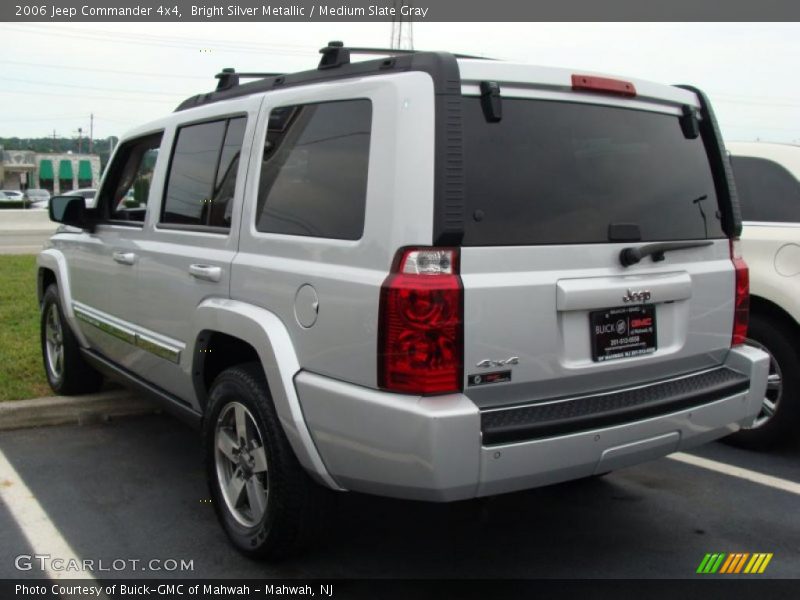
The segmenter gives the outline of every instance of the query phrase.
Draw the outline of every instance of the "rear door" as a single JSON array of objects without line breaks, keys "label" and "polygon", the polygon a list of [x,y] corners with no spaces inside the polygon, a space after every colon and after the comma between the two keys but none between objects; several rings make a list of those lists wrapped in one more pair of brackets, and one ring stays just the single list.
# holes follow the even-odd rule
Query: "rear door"
[{"label": "rear door", "polygon": [[[576,92],[519,92],[503,87],[501,121],[488,122],[478,97],[464,96],[464,153],[466,172],[466,221],[461,260],[465,299],[465,391],[480,406],[492,406],[620,388],[716,366],[724,359],[731,342],[735,277],[727,239],[722,229],[714,181],[702,139],[685,137],[679,121],[683,107],[671,102],[652,102]],[[690,247],[648,258],[627,267],[620,262],[620,252],[658,242],[686,242]]]}]

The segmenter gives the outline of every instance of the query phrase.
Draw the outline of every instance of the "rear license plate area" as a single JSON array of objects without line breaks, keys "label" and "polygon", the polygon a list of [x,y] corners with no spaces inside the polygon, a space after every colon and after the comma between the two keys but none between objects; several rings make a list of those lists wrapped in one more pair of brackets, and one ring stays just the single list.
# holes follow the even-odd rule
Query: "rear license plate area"
[{"label": "rear license plate area", "polygon": [[596,362],[600,362],[649,354],[653,353],[657,350],[656,315],[655,304],[611,308],[590,312],[590,336],[592,344],[592,359]]}]

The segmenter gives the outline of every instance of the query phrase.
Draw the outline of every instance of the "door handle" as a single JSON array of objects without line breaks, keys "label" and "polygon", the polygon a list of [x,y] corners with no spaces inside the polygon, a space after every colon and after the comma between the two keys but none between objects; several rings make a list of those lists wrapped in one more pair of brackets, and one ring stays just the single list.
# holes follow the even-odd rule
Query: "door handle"
[{"label": "door handle", "polygon": [[189,274],[198,279],[214,282],[220,282],[222,271],[221,267],[198,264],[192,264],[189,268]]},{"label": "door handle", "polygon": [[120,264],[129,265],[133,265],[135,261],[136,257],[135,253],[127,252],[115,251],[112,256],[114,261]]}]

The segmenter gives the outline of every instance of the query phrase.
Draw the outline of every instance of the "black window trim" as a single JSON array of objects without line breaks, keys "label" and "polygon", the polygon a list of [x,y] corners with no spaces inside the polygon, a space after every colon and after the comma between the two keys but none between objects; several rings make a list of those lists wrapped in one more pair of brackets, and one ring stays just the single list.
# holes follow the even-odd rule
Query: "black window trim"
[{"label": "black window trim", "polygon": [[[359,237],[354,239],[346,238],[336,238],[323,236],[305,235],[287,233],[262,231],[258,229],[259,214],[257,200],[252,212],[251,227],[251,234],[258,237],[264,237],[272,239],[283,238],[301,241],[306,240],[319,240],[325,242],[343,242],[355,245],[364,239],[366,227],[366,216],[368,205],[369,173],[370,173],[373,133],[373,127],[375,114],[373,97],[365,96],[358,96],[316,101],[301,102],[271,106],[266,117],[267,127],[265,138],[269,130],[269,120],[273,111],[277,109],[310,106],[316,106],[327,104],[365,100],[370,103],[370,130],[369,135],[370,143],[367,158],[367,189],[365,193],[364,220]],[[259,164],[263,164],[264,156],[264,144],[260,144]],[[259,189],[261,174],[259,169],[258,178],[255,183],[255,188]]]},{"label": "black window trim", "polygon": [[[145,215],[143,221],[131,221],[107,218],[103,218],[104,212],[104,207],[100,202],[103,198],[103,194],[108,183],[108,178],[111,174],[110,168],[108,168],[101,182],[96,191],[95,196],[98,200],[93,209],[97,226],[121,226],[130,229],[134,229],[143,230],[146,223],[150,204],[149,201],[145,210]],[[164,139],[167,128],[159,128],[119,141],[108,163],[108,167],[112,166],[116,160],[118,151],[126,144],[160,134],[159,151]]]},{"label": "black window trim", "polygon": [[232,113],[226,113],[191,121],[186,121],[176,125],[171,145],[169,161],[162,188],[159,211],[159,217],[153,228],[157,231],[179,231],[209,233],[228,236],[232,228],[198,224],[164,223],[163,219],[166,206],[166,199],[172,166],[180,130],[186,127],[201,125],[209,123],[224,122],[225,126],[217,156],[214,179],[215,183],[229,125],[231,120],[244,117],[245,121],[245,132],[250,116],[246,110]]}]

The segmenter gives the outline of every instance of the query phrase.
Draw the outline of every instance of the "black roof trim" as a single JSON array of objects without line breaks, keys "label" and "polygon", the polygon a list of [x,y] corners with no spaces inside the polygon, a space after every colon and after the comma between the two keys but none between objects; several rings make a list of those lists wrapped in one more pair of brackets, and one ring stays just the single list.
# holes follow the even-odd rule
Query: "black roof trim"
[{"label": "black roof trim", "polygon": [[[231,99],[274,90],[326,81],[382,74],[388,72],[419,71],[429,73],[433,80],[436,94],[452,93],[451,81],[454,72],[458,74],[456,55],[444,52],[402,52],[385,58],[352,63],[346,63],[331,68],[317,69],[282,75],[267,76],[251,82],[240,84],[193,96],[185,100],[176,108],[175,112]],[[233,82],[236,72],[227,70],[223,73]]]}]

